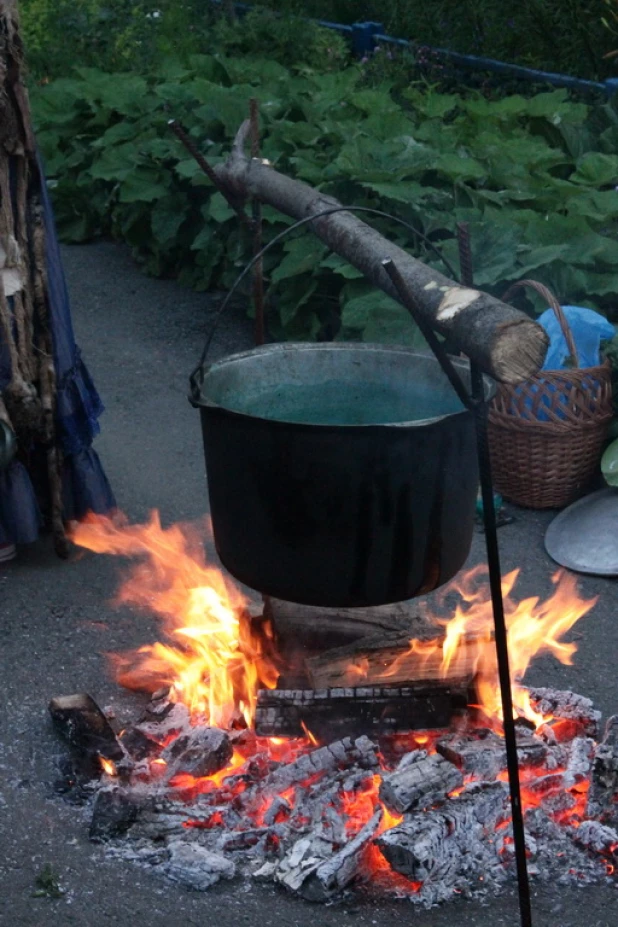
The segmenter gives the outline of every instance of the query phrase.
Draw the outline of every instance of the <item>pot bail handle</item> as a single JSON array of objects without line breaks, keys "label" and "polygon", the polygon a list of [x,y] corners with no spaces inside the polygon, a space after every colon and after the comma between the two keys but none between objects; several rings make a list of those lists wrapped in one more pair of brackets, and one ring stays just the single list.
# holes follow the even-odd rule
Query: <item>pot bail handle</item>
[{"label": "pot bail handle", "polygon": [[298,220],[277,235],[252,257],[237,278],[218,309],[199,361],[189,378],[190,389],[188,398],[193,407],[199,408],[202,388],[206,371],[205,365],[214,335],[222,316],[242,281],[269,249],[276,245],[290,233],[316,220],[339,212],[364,213],[379,217],[387,218],[405,228],[429,247],[444,264],[448,271],[455,279],[457,275],[451,264],[441,251],[426,235],[404,220],[387,212],[372,207],[348,205],[340,205],[327,208]]}]

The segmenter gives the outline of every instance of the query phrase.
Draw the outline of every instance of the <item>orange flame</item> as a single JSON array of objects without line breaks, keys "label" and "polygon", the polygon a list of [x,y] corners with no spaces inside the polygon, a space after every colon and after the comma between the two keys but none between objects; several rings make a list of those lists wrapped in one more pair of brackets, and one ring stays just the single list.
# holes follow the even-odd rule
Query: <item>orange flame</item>
[{"label": "orange flame", "polygon": [[319,743],[317,739],[308,728],[304,721],[301,720],[300,725],[303,731],[310,743],[314,746],[319,746]]},{"label": "orange flame", "polygon": [[[571,665],[577,644],[563,641],[564,635],[596,604],[597,598],[585,600],[578,595],[576,577],[563,571],[556,572],[552,578],[555,588],[553,594],[542,603],[537,595],[517,602],[511,595],[520,571],[515,569],[503,577],[502,588],[508,637],[510,669],[516,711],[539,726],[546,719],[532,708],[529,693],[520,685],[533,659],[542,653],[549,653],[566,665]],[[464,605],[458,605],[452,620],[446,623],[446,635],[443,651],[443,672],[446,676],[457,661],[462,641],[465,636],[474,638],[475,666],[477,674],[479,699],[488,717],[501,718],[501,702],[497,675],[495,645],[493,639],[493,614],[485,583],[480,587],[474,587],[485,570],[478,568],[466,575],[459,589]]]},{"label": "orange flame", "polygon": [[[441,650],[440,676],[444,678],[465,678],[475,673],[480,706],[489,718],[498,719],[502,717],[495,648],[493,614],[485,567],[476,567],[448,587],[440,599],[455,591],[462,600],[455,606],[454,615],[450,620],[431,618],[434,624],[444,628],[444,637],[427,641],[412,640],[406,658],[411,653],[417,654],[419,670],[435,660]],[[548,719],[534,710],[528,691],[519,685],[534,658],[543,653],[550,653],[565,665],[571,665],[577,644],[562,640],[576,622],[596,604],[597,598],[585,600],[578,595],[575,577],[560,570],[551,577],[556,589],[544,603],[535,596],[518,602],[511,596],[520,571],[515,570],[503,576],[502,585],[506,623],[508,631],[509,657],[515,709],[518,714],[534,722],[537,727]],[[398,657],[383,674],[393,676],[404,657]]]},{"label": "orange flame", "polygon": [[246,602],[242,595],[228,584],[219,570],[206,564],[201,539],[195,531],[185,526],[162,527],[158,513],[153,511],[149,523],[132,526],[122,515],[113,519],[92,514],[75,527],[72,537],[74,543],[91,551],[140,558],[118,596],[118,601],[147,608],[165,618],[165,635],[174,641],[173,647],[159,642],[145,646],[132,653],[114,657],[119,682],[127,687],[152,691],[164,684],[171,686],[177,699],[185,703],[194,717],[200,716],[210,723],[227,727],[238,705],[249,721],[253,712],[258,685],[273,687],[278,675],[271,659],[262,652],[262,640],[255,637],[243,615]]},{"label": "orange flame", "polygon": [[99,761],[102,768],[105,773],[110,776],[117,776],[117,771],[116,766],[114,762],[102,756],[99,756]]}]

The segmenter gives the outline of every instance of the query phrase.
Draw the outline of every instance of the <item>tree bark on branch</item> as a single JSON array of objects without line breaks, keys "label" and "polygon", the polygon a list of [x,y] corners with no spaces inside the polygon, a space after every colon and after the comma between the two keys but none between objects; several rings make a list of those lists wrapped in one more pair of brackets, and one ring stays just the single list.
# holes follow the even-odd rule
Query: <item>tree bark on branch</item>
[{"label": "tree bark on branch", "polygon": [[[398,269],[419,311],[435,330],[453,340],[460,350],[496,380],[506,383],[517,383],[533,375],[541,368],[548,347],[548,338],[543,329],[525,314],[485,293],[460,285],[414,258],[351,213],[342,212],[315,219],[310,225],[317,236],[335,252],[347,260],[379,288],[398,301],[398,295],[381,262],[390,257]],[[249,135],[249,123],[245,122],[240,128],[228,160],[214,169],[225,192],[241,203],[253,196],[294,219],[302,219],[341,205],[337,200],[321,193],[305,183],[287,177],[260,160],[250,158],[245,151]]]}]

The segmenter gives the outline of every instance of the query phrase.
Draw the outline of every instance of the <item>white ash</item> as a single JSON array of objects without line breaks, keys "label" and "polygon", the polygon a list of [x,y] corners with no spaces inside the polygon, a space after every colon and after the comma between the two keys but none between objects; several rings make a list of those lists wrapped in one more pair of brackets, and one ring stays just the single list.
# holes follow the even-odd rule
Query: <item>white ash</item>
[{"label": "white ash", "polygon": [[[160,747],[157,755],[138,759],[118,778],[102,777],[93,811],[93,837],[106,843],[111,854],[150,867],[194,889],[204,890],[220,880],[247,877],[270,881],[311,900],[327,900],[360,879],[388,886],[388,869],[371,872],[368,862],[370,845],[411,881],[391,883],[390,891],[404,891],[415,904],[430,905],[464,895],[493,893],[516,874],[507,784],[501,781],[482,782],[483,777],[505,779],[504,741],[490,732],[471,729],[440,737],[440,754],[410,749],[395,768],[385,767],[376,744],[366,737],[345,738],[328,745],[306,750],[289,762],[276,761],[251,731],[220,733],[219,744],[231,739],[248,757],[243,765],[196,795],[172,778],[191,745],[208,744],[212,729],[192,725],[183,705],[155,705],[137,728]],[[612,816],[618,789],[618,717],[609,721],[604,742],[596,746],[587,731],[599,721],[591,701],[569,693],[535,690],[538,701],[570,723],[545,725],[540,736],[518,730],[518,746],[522,767],[528,864],[532,878],[565,883],[604,879],[613,866],[618,834]],[[402,823],[384,831],[377,789],[392,813],[403,814]],[[174,733],[179,744],[175,750],[163,746]],[[463,774],[476,780],[462,789]],[[137,754],[140,738],[128,739]],[[584,814],[585,794],[590,784],[590,800]],[[194,761],[201,763],[198,747]]]},{"label": "white ash", "polygon": [[198,891],[204,891],[216,884],[221,878],[232,879],[236,873],[236,868],[233,862],[222,855],[211,852],[195,843],[189,844],[183,841],[178,840],[170,843],[168,847],[169,853],[169,858],[164,867],[168,877]]},{"label": "white ash", "polygon": [[364,851],[375,835],[382,820],[382,809],[379,808],[361,830],[339,850],[331,843],[323,838],[314,841],[304,838],[296,843],[290,852],[281,862],[274,873],[275,881],[298,892],[309,901],[325,901],[348,885],[358,874],[362,865]]}]

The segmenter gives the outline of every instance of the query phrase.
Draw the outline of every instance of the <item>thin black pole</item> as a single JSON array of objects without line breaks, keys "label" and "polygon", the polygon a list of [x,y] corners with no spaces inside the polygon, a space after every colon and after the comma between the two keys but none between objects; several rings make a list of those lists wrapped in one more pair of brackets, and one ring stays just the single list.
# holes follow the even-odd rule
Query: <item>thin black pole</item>
[{"label": "thin black pole", "polygon": [[515,724],[513,710],[508,648],[508,639],[502,594],[500,564],[487,428],[487,406],[482,372],[477,365],[470,364],[471,394],[467,393],[461,380],[442,344],[418,311],[415,298],[391,258],[387,258],[381,262],[397,291],[399,299],[408,310],[425,336],[439,363],[463,403],[473,411],[476,431],[477,451],[482,498],[491,600],[493,612],[499,681],[503,714],[503,722],[512,814],[513,832],[517,874],[521,927],[532,927],[531,901],[526,856],[525,834],[521,796]]},{"label": "thin black pole", "polygon": [[481,372],[472,364],[472,377],[473,397],[476,401],[474,413],[475,417],[478,456],[490,589],[494,622],[494,630],[503,717],[503,723],[511,804],[520,914],[522,927],[532,927],[531,899],[527,866],[524,821],[521,794],[515,723],[513,709],[507,633],[501,583],[501,573],[487,427],[487,406],[483,398],[483,380]]},{"label": "thin black pole", "polygon": [[[494,622],[494,631],[502,709],[513,827],[514,844],[517,872],[520,915],[522,927],[532,927],[531,899],[526,854],[524,821],[521,794],[515,723],[514,719],[507,633],[501,582],[501,572],[488,435],[488,406],[485,400],[485,393],[482,373],[476,364],[471,363],[471,389],[474,406],[477,446],[490,590]],[[461,222],[457,227],[462,284],[473,287],[473,265],[468,224]]]}]

